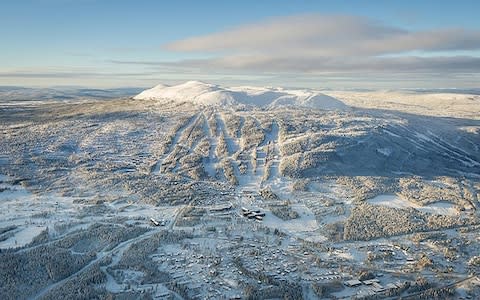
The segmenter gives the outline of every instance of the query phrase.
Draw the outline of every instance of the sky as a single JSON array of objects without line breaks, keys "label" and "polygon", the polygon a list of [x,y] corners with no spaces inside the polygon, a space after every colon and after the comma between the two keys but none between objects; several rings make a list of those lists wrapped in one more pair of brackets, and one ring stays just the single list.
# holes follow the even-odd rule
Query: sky
[{"label": "sky", "polygon": [[344,89],[357,88],[480,88],[480,1],[407,1],[290,1],[282,0],[244,1],[62,0],[14,0],[0,3],[0,85],[26,86],[147,87],[161,83],[174,84],[189,80],[199,80],[226,85],[252,85]]}]

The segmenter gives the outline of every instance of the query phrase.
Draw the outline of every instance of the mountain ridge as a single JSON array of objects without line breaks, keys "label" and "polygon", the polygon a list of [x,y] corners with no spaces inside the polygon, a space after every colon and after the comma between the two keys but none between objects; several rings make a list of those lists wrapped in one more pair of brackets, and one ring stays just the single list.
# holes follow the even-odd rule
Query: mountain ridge
[{"label": "mountain ridge", "polygon": [[137,100],[163,100],[177,102],[189,102],[196,105],[209,106],[230,106],[235,105],[264,107],[262,108],[292,107],[290,106],[330,110],[345,110],[348,106],[341,101],[335,98],[313,90],[291,90],[279,88],[265,87],[223,87],[219,85],[207,83],[200,81],[188,81],[182,84],[171,86],[160,84],[150,89],[145,90],[133,98]]}]

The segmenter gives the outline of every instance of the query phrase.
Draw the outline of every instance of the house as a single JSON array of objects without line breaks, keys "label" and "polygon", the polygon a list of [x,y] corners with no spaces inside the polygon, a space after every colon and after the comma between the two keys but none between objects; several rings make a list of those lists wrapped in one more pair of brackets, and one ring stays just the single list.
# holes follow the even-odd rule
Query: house
[{"label": "house", "polygon": [[[218,206],[210,208],[210,211],[213,212],[222,212],[230,210],[232,207],[232,205],[230,204],[228,205]],[[244,211],[245,208],[242,207],[242,211]]]},{"label": "house", "polygon": [[160,226],[160,223],[155,220],[154,218],[150,218],[150,222],[155,226]]},{"label": "house", "polygon": [[352,280],[345,281],[344,284],[345,286],[350,287],[356,287],[361,285],[362,283],[362,282],[356,279],[352,279]]},{"label": "house", "polygon": [[379,283],[380,281],[377,279],[371,279],[363,281],[364,284],[367,285],[371,285],[375,283]]},{"label": "house", "polygon": [[372,290],[377,293],[381,293],[385,291],[386,291],[386,289],[380,285],[376,286],[374,286]]}]

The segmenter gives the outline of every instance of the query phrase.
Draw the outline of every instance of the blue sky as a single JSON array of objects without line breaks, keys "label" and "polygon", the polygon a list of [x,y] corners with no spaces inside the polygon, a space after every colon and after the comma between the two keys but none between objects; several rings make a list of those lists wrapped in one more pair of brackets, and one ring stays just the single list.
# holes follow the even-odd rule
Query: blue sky
[{"label": "blue sky", "polygon": [[150,86],[161,82],[172,83],[195,79],[230,85],[243,84],[344,88],[451,87],[479,87],[480,71],[480,5],[478,1],[228,1],[175,1],[69,0],[17,0],[0,3],[0,85],[39,86],[75,85],[97,87],[136,86]]}]

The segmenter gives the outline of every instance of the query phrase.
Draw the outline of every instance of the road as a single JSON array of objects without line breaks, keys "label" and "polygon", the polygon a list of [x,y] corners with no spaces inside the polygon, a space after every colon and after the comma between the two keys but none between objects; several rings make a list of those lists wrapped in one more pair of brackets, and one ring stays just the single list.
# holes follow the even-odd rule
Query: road
[{"label": "road", "polygon": [[55,288],[60,286],[64,284],[68,281],[85,272],[94,264],[101,261],[104,257],[112,256],[119,253],[122,254],[128,247],[130,244],[146,239],[159,232],[160,230],[153,229],[143,234],[131,239],[125,241],[120,243],[115,247],[110,250],[98,252],[96,258],[91,261],[78,271],[63,279],[46,287],[34,296],[28,299],[40,299],[46,295]]}]

